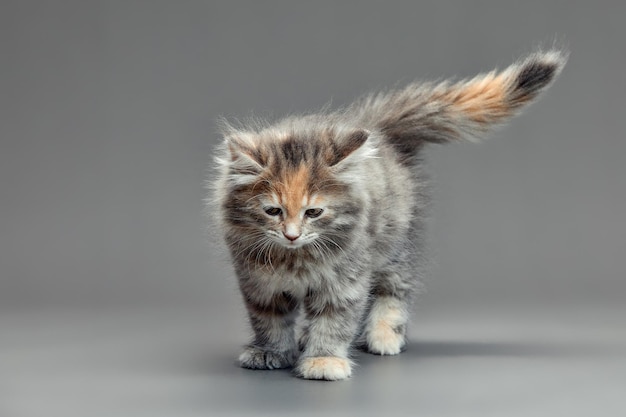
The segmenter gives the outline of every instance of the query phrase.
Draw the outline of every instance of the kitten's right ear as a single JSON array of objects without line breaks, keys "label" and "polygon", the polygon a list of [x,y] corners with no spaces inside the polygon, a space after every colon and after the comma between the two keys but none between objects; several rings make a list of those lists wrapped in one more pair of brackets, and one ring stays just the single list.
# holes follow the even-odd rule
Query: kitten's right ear
[{"label": "kitten's right ear", "polygon": [[225,144],[227,148],[229,156],[229,163],[232,167],[248,171],[255,171],[259,173],[264,169],[265,159],[259,148],[251,141],[241,137],[231,136],[225,138]]},{"label": "kitten's right ear", "polygon": [[221,155],[216,158],[217,163],[221,166],[228,181],[234,185],[247,185],[255,182],[264,170],[264,164],[260,152],[252,142],[243,141],[240,137],[226,136],[223,143]]},{"label": "kitten's right ear", "polygon": [[224,139],[221,149],[222,153],[218,158],[220,163],[236,170],[242,170],[246,172],[251,173],[255,171],[259,173],[263,170],[266,161],[261,152],[257,141],[254,132],[242,128],[242,125],[233,124],[223,117],[218,117],[217,122],[219,132]]}]

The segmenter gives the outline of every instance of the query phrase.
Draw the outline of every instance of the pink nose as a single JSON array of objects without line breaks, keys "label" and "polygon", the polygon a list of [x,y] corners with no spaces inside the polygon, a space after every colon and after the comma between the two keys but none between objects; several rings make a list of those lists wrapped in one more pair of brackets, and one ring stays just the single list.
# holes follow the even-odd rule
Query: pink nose
[{"label": "pink nose", "polygon": [[283,234],[288,240],[293,241],[297,240],[300,236],[300,234],[292,234],[285,232],[283,232]]}]

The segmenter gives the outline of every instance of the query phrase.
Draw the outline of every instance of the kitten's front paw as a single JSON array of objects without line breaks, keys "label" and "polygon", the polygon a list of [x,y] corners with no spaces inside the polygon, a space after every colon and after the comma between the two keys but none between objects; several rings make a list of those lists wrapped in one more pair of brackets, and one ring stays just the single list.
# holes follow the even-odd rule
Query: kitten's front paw
[{"label": "kitten's front paw", "polygon": [[253,346],[247,346],[240,355],[239,358],[240,365],[245,368],[266,370],[286,368],[292,366],[296,359],[296,354],[294,351],[278,352],[267,350]]},{"label": "kitten's front paw", "polygon": [[330,357],[308,357],[301,360],[295,372],[301,377],[305,379],[326,380],[340,380],[349,378],[351,375],[351,364],[349,360],[345,358],[328,356]]}]

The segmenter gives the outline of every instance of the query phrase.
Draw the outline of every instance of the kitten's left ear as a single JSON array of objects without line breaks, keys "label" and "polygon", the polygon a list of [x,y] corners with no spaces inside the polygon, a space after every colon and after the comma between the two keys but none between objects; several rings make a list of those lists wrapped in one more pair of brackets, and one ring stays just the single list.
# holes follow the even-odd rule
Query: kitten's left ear
[{"label": "kitten's left ear", "polygon": [[349,161],[355,159],[369,157],[374,149],[366,145],[366,143],[370,135],[369,131],[361,129],[352,131],[346,135],[340,136],[334,141],[334,151],[329,161],[330,166],[335,166]]}]

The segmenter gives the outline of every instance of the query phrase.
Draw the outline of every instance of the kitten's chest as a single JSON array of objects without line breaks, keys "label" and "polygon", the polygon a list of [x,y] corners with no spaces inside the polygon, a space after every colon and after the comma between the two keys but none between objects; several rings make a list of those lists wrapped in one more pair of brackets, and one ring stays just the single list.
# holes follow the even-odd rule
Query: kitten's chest
[{"label": "kitten's chest", "polygon": [[262,284],[261,286],[270,294],[274,294],[282,292],[288,292],[299,298],[303,297],[312,288],[319,288],[323,287],[325,283],[334,279],[335,271],[333,265],[302,260],[293,260],[289,262],[276,263],[269,268],[264,268],[261,270],[257,270],[257,278]]}]

